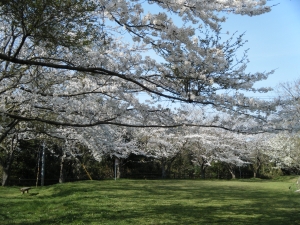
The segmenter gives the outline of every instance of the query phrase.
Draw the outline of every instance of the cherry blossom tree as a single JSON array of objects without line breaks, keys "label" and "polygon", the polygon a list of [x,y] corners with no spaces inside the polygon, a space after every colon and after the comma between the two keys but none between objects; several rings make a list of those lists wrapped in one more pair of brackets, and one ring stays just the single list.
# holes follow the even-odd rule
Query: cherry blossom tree
[{"label": "cherry blossom tree", "polygon": [[274,162],[275,166],[275,167],[283,169],[294,170],[298,172],[300,167],[299,146],[300,143],[299,134],[282,133],[277,135],[269,140],[269,144],[272,148],[265,152],[269,155],[271,162]]},{"label": "cherry blossom tree", "polygon": [[277,113],[274,116],[273,120],[274,122],[278,127],[281,126],[283,130],[293,133],[295,133],[299,132],[300,128],[299,117],[300,119],[300,110],[299,106],[300,96],[300,87],[299,89],[300,80],[297,80],[293,82],[283,83],[279,84],[277,88],[278,96],[278,100],[280,103],[278,107]]},{"label": "cherry blossom tree", "polygon": [[214,149],[205,147],[204,146],[201,140],[201,139],[193,138],[188,142],[188,146],[190,149],[192,153],[193,160],[192,161],[194,165],[199,166],[200,170],[201,178],[205,179],[206,177],[206,168],[210,166],[215,157],[214,153],[215,153]]},{"label": "cherry blossom tree", "polygon": [[164,128],[145,128],[137,135],[138,143],[139,141],[138,147],[139,145],[140,152],[134,153],[137,154],[144,155],[148,157],[153,158],[158,161],[161,167],[162,174],[162,178],[166,178],[167,173],[167,169],[173,161],[183,148],[186,142],[184,138],[181,137],[180,129],[176,128],[172,128],[168,129]]},{"label": "cherry blossom tree", "polygon": [[187,146],[191,146],[191,150],[193,153],[193,161],[195,165],[200,166],[202,178],[205,178],[205,171],[208,166],[211,166],[212,162],[222,162],[226,164],[229,171],[233,178],[235,178],[234,170],[236,166],[244,166],[249,164],[249,157],[250,151],[246,148],[248,137],[248,135],[234,133],[227,131],[214,128],[203,128],[195,132],[195,129],[188,135],[184,138],[188,139]]},{"label": "cherry blossom tree", "polygon": [[[276,109],[278,102],[269,102],[247,97],[239,91],[268,92],[268,88],[254,88],[255,82],[265,79],[274,71],[251,73],[245,72],[248,61],[246,50],[237,56],[244,44],[243,35],[226,36],[220,27],[225,20],[224,12],[250,16],[254,16],[269,12],[271,8],[265,0],[221,1],[169,0],[165,1],[99,0],[81,0],[59,1],[3,0],[0,5],[0,143],[5,142],[17,125],[21,123],[24,135],[33,136],[40,133],[64,140],[72,146],[77,143],[87,146],[99,161],[104,153],[122,159],[131,153],[144,154],[143,149],[139,149],[134,138],[130,140],[126,137],[135,128],[153,128],[149,145],[156,149],[155,157],[162,159],[164,154],[171,159],[185,142],[181,139],[170,131],[181,126],[196,126],[204,128],[217,128],[244,133],[253,133],[277,130],[267,117]],[[225,149],[218,159],[238,162],[239,154],[232,151],[229,140],[225,139],[218,145]],[[200,117],[191,110],[187,110],[187,104],[211,110],[214,114],[208,119]],[[243,125],[249,121],[254,121],[249,125]],[[169,128],[165,132],[158,128]],[[209,137],[205,142],[206,147],[209,143]],[[176,109],[180,102],[183,106]]]},{"label": "cherry blossom tree", "polygon": [[[61,163],[61,168],[60,181],[64,181],[64,165],[69,159],[78,161],[78,156],[81,156],[82,152],[80,147],[83,146],[89,150],[96,160],[101,161],[103,155],[108,155],[120,158],[126,158],[129,154],[137,151],[135,140],[131,140],[127,138],[130,128],[113,127],[113,128],[107,125],[100,125],[96,127],[75,128],[73,127],[59,127],[38,123],[29,125],[22,121],[7,134],[1,144],[0,153],[0,164],[3,168],[3,176],[2,186],[6,185],[9,177],[11,166],[19,140],[37,140],[44,146],[46,151],[51,151],[54,145],[61,149],[61,154],[57,156]],[[83,166],[81,162],[79,166]]]},{"label": "cherry blossom tree", "polygon": [[[269,89],[253,89],[254,82],[267,78],[270,73],[258,73],[250,74],[245,72],[247,61],[246,54],[237,60],[235,53],[244,43],[241,36],[232,37],[225,41],[220,40],[221,29],[219,25],[227,19],[218,13],[225,12],[251,16],[262,14],[270,11],[270,6],[266,6],[266,0],[222,1],[125,1],[85,0],[63,1],[1,1],[0,9],[1,15],[0,21],[1,97],[1,114],[9,119],[31,122],[35,121],[60,126],[84,127],[105,124],[111,125],[139,127],[152,126],[181,126],[188,123],[179,117],[175,118],[171,110],[157,106],[156,102],[162,100],[176,101],[201,105],[207,105],[217,110],[251,117],[255,116],[260,123],[266,122],[265,116],[274,108],[274,104],[245,97],[239,90],[258,91],[265,91]],[[155,104],[145,103],[139,98],[139,94],[148,94]],[[10,128],[10,124],[4,122],[1,126],[3,136]],[[152,13],[146,11],[150,6]],[[234,95],[226,94],[233,91]]]},{"label": "cherry blossom tree", "polygon": [[177,155],[184,150],[188,150],[192,155],[192,161],[195,166],[199,166],[201,173],[201,177],[205,179],[205,170],[214,162],[222,162],[226,164],[230,173],[234,179],[235,177],[234,171],[237,166],[244,166],[250,164],[250,158],[252,151],[250,141],[254,139],[253,135],[239,134],[217,128],[209,127],[180,127],[182,128],[170,129],[154,128],[150,129],[145,128],[136,135],[134,136],[138,137],[138,148],[143,150],[143,155],[157,159],[160,163],[162,167],[162,172],[164,175],[167,165],[170,165]]},{"label": "cherry blossom tree", "polygon": [[267,153],[273,148],[269,145],[269,140],[272,138],[273,134],[257,134],[255,135],[248,135],[246,143],[246,148],[249,153],[248,155],[248,159],[251,164],[251,166],[253,173],[253,177],[256,178],[263,165],[269,162],[270,159]]}]

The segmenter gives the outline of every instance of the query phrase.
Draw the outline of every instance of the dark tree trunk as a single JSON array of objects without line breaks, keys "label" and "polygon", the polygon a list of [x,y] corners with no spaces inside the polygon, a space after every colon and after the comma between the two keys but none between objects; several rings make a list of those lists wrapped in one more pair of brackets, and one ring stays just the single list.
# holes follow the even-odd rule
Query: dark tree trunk
[{"label": "dark tree trunk", "polygon": [[3,167],[2,180],[2,186],[7,186],[9,181],[10,173],[10,168],[8,167],[4,168]]},{"label": "dark tree trunk", "polygon": [[19,120],[15,120],[17,119],[13,120],[7,127],[7,130],[6,128],[4,132],[2,132],[2,134],[0,136],[0,143],[2,143],[2,142],[8,135],[11,130],[18,124]]},{"label": "dark tree trunk", "polygon": [[255,164],[253,166],[253,178],[256,178],[261,166],[261,161],[259,157],[257,157],[256,160]]},{"label": "dark tree trunk", "polygon": [[2,182],[2,186],[7,186],[9,181],[11,169],[11,166],[13,161],[14,155],[14,151],[15,149],[13,144],[14,138],[13,138],[10,151],[8,155],[6,160],[4,161],[3,168]]},{"label": "dark tree trunk", "polygon": [[162,159],[161,162],[162,178],[165,179],[166,177],[166,160],[164,159]]}]

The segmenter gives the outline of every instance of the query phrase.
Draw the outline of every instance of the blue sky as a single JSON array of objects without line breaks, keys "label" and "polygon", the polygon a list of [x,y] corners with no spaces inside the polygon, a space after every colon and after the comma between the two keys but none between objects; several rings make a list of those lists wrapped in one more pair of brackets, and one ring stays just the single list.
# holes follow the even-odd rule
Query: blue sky
[{"label": "blue sky", "polygon": [[[222,31],[228,31],[231,33],[238,31],[239,34],[245,32],[244,39],[248,40],[248,42],[245,46],[245,48],[250,48],[248,54],[250,62],[247,68],[247,72],[261,72],[276,69],[275,73],[268,78],[268,80],[258,83],[256,87],[266,86],[275,87],[280,83],[293,81],[300,78],[300,0],[274,0],[268,3],[271,4],[281,3],[273,8],[271,12],[258,16],[252,17],[236,15],[228,15],[228,20],[223,25]],[[272,92],[271,93],[261,94],[259,93],[254,96],[267,98],[275,95]]]}]

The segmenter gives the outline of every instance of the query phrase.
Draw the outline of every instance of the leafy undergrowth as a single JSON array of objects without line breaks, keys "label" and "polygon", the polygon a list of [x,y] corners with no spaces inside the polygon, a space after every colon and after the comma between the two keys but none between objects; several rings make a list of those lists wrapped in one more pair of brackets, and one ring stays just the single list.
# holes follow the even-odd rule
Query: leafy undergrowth
[{"label": "leafy undergrowth", "polygon": [[0,187],[0,218],[1,224],[20,224],[24,225],[45,224],[152,224],[270,224],[300,224],[299,209],[300,195],[290,188],[295,179],[280,181],[263,181],[259,180],[239,181],[210,181],[188,180],[145,180],[91,181],[69,183],[31,189],[28,194],[21,194],[18,187]]}]

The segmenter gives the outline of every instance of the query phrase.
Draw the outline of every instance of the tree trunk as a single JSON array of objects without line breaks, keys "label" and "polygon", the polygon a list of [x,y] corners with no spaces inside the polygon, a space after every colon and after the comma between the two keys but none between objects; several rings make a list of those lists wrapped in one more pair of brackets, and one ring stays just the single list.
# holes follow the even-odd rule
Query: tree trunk
[{"label": "tree trunk", "polygon": [[230,165],[229,166],[229,171],[232,177],[232,179],[236,179],[236,176],[234,172],[234,167]]},{"label": "tree trunk", "polygon": [[116,157],[115,160],[115,166],[114,164],[115,170],[115,179],[119,179],[121,174],[120,173],[120,159]]},{"label": "tree trunk", "polygon": [[256,162],[253,166],[253,178],[256,178],[258,173],[261,166],[261,161],[259,157],[258,156]]},{"label": "tree trunk", "polygon": [[200,169],[201,178],[204,179],[206,178],[206,166],[203,164],[205,163],[201,164]]},{"label": "tree trunk", "polygon": [[233,171],[230,171],[232,178],[232,179],[236,179],[236,176]]},{"label": "tree trunk", "polygon": [[254,170],[253,177],[254,178],[258,177],[257,176],[257,174]]},{"label": "tree trunk", "polygon": [[161,161],[162,176],[163,179],[167,178],[166,177],[166,162],[163,158]]},{"label": "tree trunk", "polygon": [[120,157],[119,162],[117,169],[117,177],[118,179],[123,177],[124,175],[124,169],[122,165],[123,165],[123,159],[121,158]]},{"label": "tree trunk", "polygon": [[8,184],[11,170],[11,166],[13,161],[14,153],[14,148],[13,144],[12,144],[9,154],[6,161],[4,162],[3,169],[2,182],[2,186],[7,186]]},{"label": "tree trunk", "polygon": [[41,166],[41,186],[44,186],[45,172],[45,143],[43,143],[42,150]]},{"label": "tree trunk", "polygon": [[2,178],[2,186],[7,186],[9,181],[10,173],[10,168],[6,168],[8,167],[4,168],[3,167]]},{"label": "tree trunk", "polygon": [[253,178],[256,178],[258,173],[258,167],[255,165],[252,166]]},{"label": "tree trunk", "polygon": [[64,183],[65,181],[65,174],[64,163],[65,159],[64,161],[65,157],[63,156],[61,157],[60,170],[59,183]]}]

